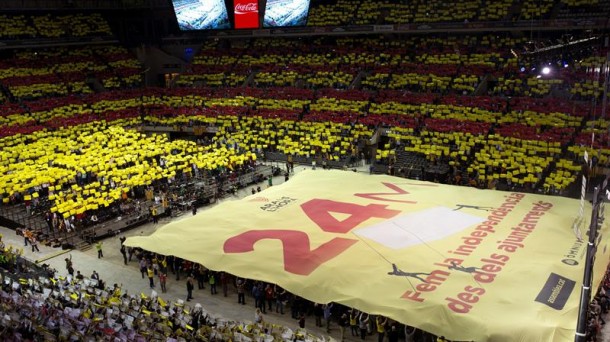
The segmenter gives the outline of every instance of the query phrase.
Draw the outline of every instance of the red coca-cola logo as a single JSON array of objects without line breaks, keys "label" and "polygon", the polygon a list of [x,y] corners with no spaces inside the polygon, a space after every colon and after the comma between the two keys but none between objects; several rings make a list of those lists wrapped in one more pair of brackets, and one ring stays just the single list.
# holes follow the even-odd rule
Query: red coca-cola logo
[{"label": "red coca-cola logo", "polygon": [[255,2],[251,2],[249,3],[240,3],[235,5],[235,14],[243,14],[251,12],[258,12],[258,4]]}]

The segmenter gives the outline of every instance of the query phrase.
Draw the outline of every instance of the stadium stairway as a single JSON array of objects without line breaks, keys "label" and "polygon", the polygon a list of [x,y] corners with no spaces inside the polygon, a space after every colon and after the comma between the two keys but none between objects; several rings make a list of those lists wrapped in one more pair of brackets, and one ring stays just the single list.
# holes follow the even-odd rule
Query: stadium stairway
[{"label": "stadium stairway", "polygon": [[487,73],[479,83],[473,94],[473,96],[482,96],[486,94],[489,88],[489,82],[491,78],[492,77],[488,74]]},{"label": "stadium stairway", "polygon": [[78,240],[75,244],[70,246],[65,246],[68,247],[72,247],[82,252],[85,252],[89,250],[93,247],[92,244],[89,243],[83,240]]},{"label": "stadium stairway", "polygon": [[364,78],[370,75],[371,72],[369,71],[360,70],[352,82],[349,86],[348,89],[360,89],[361,87],[361,83]]},{"label": "stadium stairway", "polygon": [[247,87],[252,86],[253,83],[256,75],[258,74],[258,71],[252,71],[243,82],[242,87]]},{"label": "stadium stairway", "polygon": [[16,102],[16,100],[12,93],[3,85],[0,84],[0,93],[2,94],[8,99],[12,102]]},{"label": "stadium stairway", "polygon": [[101,93],[106,91],[106,89],[99,80],[98,78],[94,77],[89,77],[91,78],[87,78],[86,82],[87,86],[96,93]]}]

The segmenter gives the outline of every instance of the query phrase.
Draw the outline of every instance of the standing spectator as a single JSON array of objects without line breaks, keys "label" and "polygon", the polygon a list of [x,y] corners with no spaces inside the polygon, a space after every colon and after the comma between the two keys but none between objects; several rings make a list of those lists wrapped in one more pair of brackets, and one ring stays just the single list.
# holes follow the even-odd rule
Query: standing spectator
[{"label": "standing spectator", "polygon": [[316,327],[322,327],[322,319],[324,312],[324,310],[322,304],[316,303],[314,306],[313,312],[315,319],[315,323]]},{"label": "standing spectator", "polygon": [[95,246],[97,250],[98,259],[101,258],[103,258],[103,252],[102,247],[103,243],[102,241],[98,241]]},{"label": "standing spectator", "polygon": [[168,268],[167,256],[164,256],[162,260],[161,259],[159,263],[160,267],[160,272],[167,274],[167,266]]},{"label": "standing spectator", "polygon": [[286,293],[285,289],[282,288],[276,285],[275,284],[275,289],[276,309],[276,313],[281,313],[283,316],[284,312],[284,302],[286,299]]},{"label": "standing spectator", "polygon": [[238,279],[236,283],[238,299],[238,303],[244,305],[245,305],[245,285],[243,280],[242,279]]},{"label": "standing spectator", "polygon": [[54,229],[53,230],[52,217],[52,213],[49,211],[48,210],[45,214],[45,220],[48,226],[50,232],[51,230],[51,233]]},{"label": "standing spectator", "polygon": [[191,274],[187,278],[186,284],[187,288],[187,301],[189,301],[193,299],[192,293],[194,288],[194,280]]},{"label": "standing spectator", "polygon": [[192,215],[196,215],[197,213],[197,207],[195,202],[193,200],[192,207]]},{"label": "standing spectator", "polygon": [[157,212],[156,206],[155,208],[154,205],[151,208],[151,213],[153,224],[157,224],[158,223]]},{"label": "standing spectator", "polygon": [[346,328],[350,325],[349,318],[346,312],[343,312],[339,319],[340,334],[341,338],[340,341],[343,342],[345,339],[345,332]]},{"label": "standing spectator", "polygon": [[267,284],[266,288],[265,289],[265,298],[267,302],[268,308],[268,310],[272,311],[273,310],[272,307],[273,302],[275,299],[275,292],[271,284]]},{"label": "standing spectator", "polygon": [[360,339],[365,340],[368,330],[369,319],[369,315],[365,312],[361,312],[359,316],[359,321]]},{"label": "standing spectator", "polygon": [[130,263],[133,256],[135,253],[136,249],[131,247],[129,247],[128,250],[128,256],[129,256],[128,260]]},{"label": "standing spectator", "polygon": [[208,279],[211,290],[211,293],[212,295],[217,294],[216,279],[215,273],[213,272],[209,272],[209,279]]},{"label": "standing spectator", "polygon": [[143,255],[140,259],[139,264],[140,269],[141,273],[142,279],[144,279],[147,271],[147,266],[146,261]]},{"label": "standing spectator", "polygon": [[193,274],[194,277],[197,281],[198,285],[198,289],[205,289],[205,273],[202,265],[197,265],[194,267]]},{"label": "standing spectator", "polygon": [[221,272],[220,275],[220,280],[224,297],[227,297],[228,295],[228,276],[225,272]]},{"label": "standing spectator", "polygon": [[354,309],[352,309],[349,313],[349,322],[352,336],[357,336],[359,335],[358,324],[358,318],[359,314],[358,310]]},{"label": "standing spectator", "polygon": [[120,251],[123,257],[124,263],[126,266],[128,263],[127,253],[125,245],[121,244]]},{"label": "standing spectator", "polygon": [[301,311],[298,316],[298,323],[300,328],[304,329],[305,327],[305,313]]},{"label": "standing spectator", "polygon": [[30,240],[30,243],[32,248],[32,252],[40,252],[39,248],[38,247],[38,242],[35,236],[32,236]]},{"label": "standing spectator", "polygon": [[383,342],[384,336],[387,323],[387,318],[381,315],[378,315],[375,320],[377,333],[378,333],[378,342]]},{"label": "standing spectator", "polygon": [[255,296],[255,306],[261,309],[261,310],[265,315],[266,313],[265,296],[265,292],[262,281],[261,283],[260,281],[256,287],[255,286],[255,290],[253,293]]},{"label": "standing spectator", "polygon": [[159,258],[158,260],[157,255],[155,255],[152,260],[152,268],[153,266],[154,275],[158,275],[159,271]]},{"label": "standing spectator", "polygon": [[395,322],[393,322],[388,330],[388,341],[391,342],[398,342],[399,337],[399,333],[397,323]]},{"label": "standing spectator", "polygon": [[162,293],[166,293],[166,285],[167,275],[165,272],[161,271],[160,273],[159,271],[159,281],[162,292]]},{"label": "standing spectator", "polygon": [[31,236],[31,233],[29,229],[28,228],[24,228],[23,232],[24,240],[24,246],[28,246],[28,243]]},{"label": "standing spectator", "polygon": [[149,281],[149,285],[152,290],[155,287],[154,282],[154,271],[151,265],[147,269],[147,273]]},{"label": "standing spectator", "polygon": [[173,269],[176,274],[176,281],[180,280],[180,273],[182,264],[182,260],[180,258],[176,257],[174,257]]},{"label": "standing spectator", "polygon": [[[259,288],[257,283],[255,283],[252,287],[251,292],[252,290],[252,295],[254,299],[254,304],[255,308],[261,307],[260,306],[259,300],[260,302]],[[264,308],[264,305],[263,306]]]},{"label": "standing spectator", "polygon": [[299,318],[300,307],[301,303],[301,298],[297,296],[292,296],[291,307],[291,314],[292,318],[297,319]]},{"label": "standing spectator", "polygon": [[100,281],[99,280],[99,274],[94,270],[91,276],[89,277],[92,279]]},{"label": "standing spectator", "polygon": [[323,315],[325,320],[326,326],[326,330],[328,334],[330,331],[330,325],[332,316],[332,312],[333,304],[332,302],[328,304],[325,304],[323,307]]},{"label": "standing spectator", "polygon": [[74,274],[74,270],[72,260],[72,258],[71,253],[69,257],[70,258],[65,258],[66,265],[66,269],[67,269],[69,275],[73,276]]}]

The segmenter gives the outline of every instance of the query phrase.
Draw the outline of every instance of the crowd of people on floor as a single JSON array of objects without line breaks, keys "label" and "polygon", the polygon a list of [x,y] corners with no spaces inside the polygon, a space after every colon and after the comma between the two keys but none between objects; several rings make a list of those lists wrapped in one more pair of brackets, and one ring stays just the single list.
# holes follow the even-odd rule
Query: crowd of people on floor
[{"label": "crowd of people on floor", "polygon": [[610,309],[610,268],[609,268],[598,291],[589,306],[587,316],[588,320],[587,323],[586,340],[592,342],[596,342],[601,333],[602,328],[606,323],[604,318],[608,313]]},{"label": "crowd of people on floor", "polygon": [[0,318],[0,336],[12,340],[26,341],[49,340],[76,341],[97,341],[101,339],[117,341],[146,341],[156,338],[170,341],[187,340],[239,340],[243,341],[262,340],[268,341],[279,340],[302,340],[316,338],[305,330],[293,330],[287,327],[266,323],[260,319],[257,323],[231,321],[208,312],[199,304],[191,305],[183,300],[166,301],[154,291],[150,296],[142,294],[128,294],[118,283],[108,287],[95,270],[88,278],[75,268],[71,257],[65,258],[67,273],[65,277],[52,270],[45,276],[18,278],[13,271],[20,254],[11,248],[2,249],[0,304],[3,314]]},{"label": "crowd of people on floor", "polygon": [[[29,274],[24,266],[21,250],[11,246],[5,247],[0,236],[0,284],[0,306],[4,313],[0,318],[0,335],[17,340],[67,340],[92,341],[100,339],[142,341],[158,338],[173,340],[292,341],[297,340],[322,341],[307,330],[306,321],[313,317],[317,327],[324,328],[327,333],[339,328],[342,342],[349,330],[356,337],[363,339],[375,334],[380,342],[387,336],[388,342],[395,342],[401,336],[428,341],[432,336],[380,316],[374,316],[333,303],[324,304],[314,303],[290,293],[276,285],[236,277],[227,273],[208,270],[203,266],[170,256],[162,256],[137,249],[128,248],[120,244],[125,263],[138,261],[143,278],[147,278],[152,289],[152,295],[126,293],[121,284],[107,285],[95,270],[88,278],[76,269],[71,256],[65,258],[66,276],[50,268],[32,265]],[[242,306],[251,301],[255,308],[253,321],[232,321],[208,312],[198,303],[190,303],[197,295],[192,294],[196,285],[199,290],[210,289],[211,295],[221,294],[226,297],[235,293]],[[187,299],[165,300],[161,297],[166,291],[166,281],[168,271],[178,279],[186,279]],[[296,323],[291,327],[269,323],[264,316],[274,313],[279,315],[290,314]],[[162,294],[155,292],[157,280]],[[100,257],[101,244],[97,252]]]},{"label": "crowd of people on floor", "polygon": [[[440,338],[426,332],[413,328],[379,315],[375,316],[335,303],[316,303],[289,292],[278,285],[250,279],[241,278],[225,272],[217,272],[206,268],[202,265],[173,256],[165,256],[143,250],[139,248],[128,248],[126,263],[137,261],[142,279],[148,279],[148,284],[152,290],[156,289],[156,283],[160,286],[162,293],[166,293],[167,279],[169,275],[173,276],[177,282],[185,278],[186,302],[196,299],[194,290],[204,290],[208,287],[211,295],[221,294],[225,297],[236,294],[238,303],[244,305],[252,303],[254,307],[254,323],[264,324],[266,314],[273,314],[282,315],[290,313],[299,329],[305,329],[310,325],[306,322],[313,318],[316,327],[323,328],[328,334],[333,329],[338,329],[341,342],[346,339],[349,330],[354,337],[365,340],[370,336],[375,335],[380,342],[387,338],[389,342],[396,342],[401,337],[407,338],[414,341],[431,341]],[[120,251],[123,253],[124,245]],[[446,341],[443,336],[442,341]]]}]

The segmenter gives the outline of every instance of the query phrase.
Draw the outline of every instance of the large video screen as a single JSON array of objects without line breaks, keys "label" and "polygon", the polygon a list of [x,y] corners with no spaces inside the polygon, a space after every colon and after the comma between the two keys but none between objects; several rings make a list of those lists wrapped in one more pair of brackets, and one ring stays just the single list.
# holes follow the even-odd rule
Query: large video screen
[{"label": "large video screen", "polygon": [[300,26],[304,26],[307,22],[310,0],[268,0],[265,7],[265,11],[263,23],[263,27],[279,27]]},{"label": "large video screen", "polygon": [[226,29],[230,28],[230,24],[226,7],[225,0],[172,0],[174,9],[180,30],[199,30]]}]

